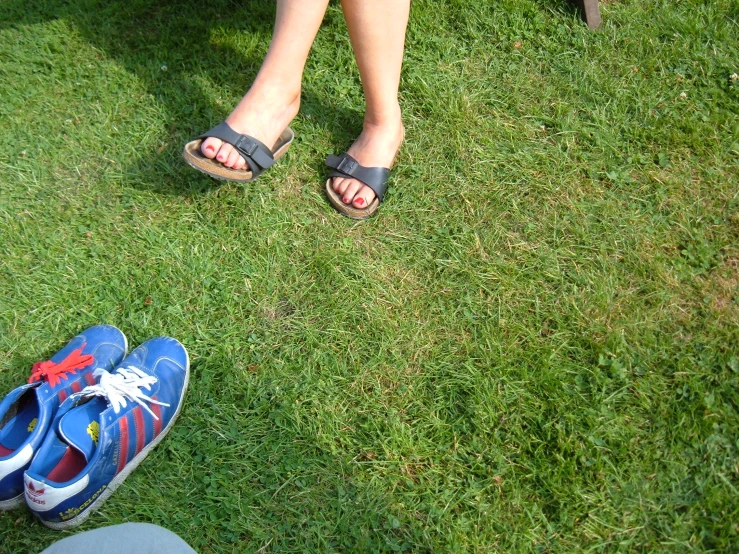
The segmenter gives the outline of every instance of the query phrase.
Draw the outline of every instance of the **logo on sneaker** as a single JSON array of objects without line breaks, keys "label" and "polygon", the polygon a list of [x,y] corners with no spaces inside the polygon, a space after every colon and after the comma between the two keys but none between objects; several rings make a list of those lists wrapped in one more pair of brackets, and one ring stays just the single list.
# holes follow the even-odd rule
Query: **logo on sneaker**
[{"label": "logo on sneaker", "polygon": [[47,503],[39,498],[46,492],[44,487],[36,489],[32,481],[27,482],[26,498],[31,501],[38,504],[42,505]]},{"label": "logo on sneaker", "polygon": [[97,421],[92,421],[87,427],[86,431],[88,435],[89,435],[96,446],[98,445],[99,431],[99,425]]},{"label": "logo on sneaker", "polygon": [[31,422],[29,424],[27,430],[30,434],[31,431],[32,433],[35,428],[38,420],[37,418],[33,418]]},{"label": "logo on sneaker", "polygon": [[107,487],[107,485],[103,485],[102,487],[97,490],[94,494],[78,507],[72,507],[68,509],[64,512],[60,512],[59,516],[62,521],[68,520],[76,516],[94,502]]}]

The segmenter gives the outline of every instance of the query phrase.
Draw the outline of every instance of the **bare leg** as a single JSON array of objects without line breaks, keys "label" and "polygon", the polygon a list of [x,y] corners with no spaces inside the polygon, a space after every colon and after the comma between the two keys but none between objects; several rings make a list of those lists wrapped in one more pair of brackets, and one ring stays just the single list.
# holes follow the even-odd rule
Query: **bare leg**
[{"label": "bare leg", "polygon": [[[403,139],[403,129],[398,98],[398,93],[406,30],[410,8],[410,0],[342,0],[342,5],[365,93],[366,109],[362,133],[347,152],[364,166],[377,167],[390,167]],[[352,203],[357,208],[366,208],[376,196],[372,190],[354,179],[334,178],[332,186],[346,204]]]},{"label": "bare leg", "polygon": [[[226,120],[235,131],[255,137],[271,148],[281,133],[298,113],[303,70],[312,44],[319,28],[328,4],[328,0],[277,0],[277,11],[273,37],[266,57],[254,82],[249,90]],[[247,164],[232,146],[215,138],[208,138],[201,144],[201,152],[208,158],[215,158],[226,166],[236,169],[243,169]]]}]

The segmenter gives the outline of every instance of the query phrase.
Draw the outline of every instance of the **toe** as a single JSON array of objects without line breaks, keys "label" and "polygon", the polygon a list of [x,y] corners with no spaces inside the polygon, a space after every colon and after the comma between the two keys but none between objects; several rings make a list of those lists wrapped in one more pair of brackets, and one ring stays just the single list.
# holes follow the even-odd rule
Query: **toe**
[{"label": "toe", "polygon": [[207,137],[201,144],[200,148],[203,155],[210,159],[214,158],[222,145],[222,141],[216,138],[212,137]]},{"label": "toe", "polygon": [[231,145],[227,143],[223,143],[216,156],[216,160],[222,163],[226,162],[233,149]]},{"label": "toe", "polygon": [[228,156],[226,161],[224,163],[225,166],[231,168],[235,168],[238,162],[244,159],[240,155],[236,149],[232,149],[232,150]]},{"label": "toe", "polygon": [[351,204],[359,191],[363,186],[360,182],[354,179],[348,179],[349,183],[342,195],[342,199],[345,204]]},{"label": "toe", "polygon": [[363,186],[359,192],[355,195],[352,203],[354,207],[361,209],[365,208],[370,205],[376,196],[374,192],[371,188],[367,186]]},{"label": "toe", "polygon": [[335,177],[332,184],[333,190],[340,196],[348,185],[348,180],[340,177]]}]

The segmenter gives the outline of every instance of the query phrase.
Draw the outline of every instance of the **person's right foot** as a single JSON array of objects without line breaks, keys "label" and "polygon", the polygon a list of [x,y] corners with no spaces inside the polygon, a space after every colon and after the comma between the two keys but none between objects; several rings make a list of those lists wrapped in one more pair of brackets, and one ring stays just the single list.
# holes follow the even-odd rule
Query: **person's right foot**
[{"label": "person's right foot", "polygon": [[[283,90],[270,90],[255,83],[232,112],[225,120],[234,131],[257,139],[266,145],[271,149],[283,131],[298,113],[300,102],[300,92],[287,92]],[[238,170],[248,168],[248,164],[235,148],[231,145],[213,137],[208,137],[201,143],[201,153],[209,159],[215,159],[227,167]]]}]

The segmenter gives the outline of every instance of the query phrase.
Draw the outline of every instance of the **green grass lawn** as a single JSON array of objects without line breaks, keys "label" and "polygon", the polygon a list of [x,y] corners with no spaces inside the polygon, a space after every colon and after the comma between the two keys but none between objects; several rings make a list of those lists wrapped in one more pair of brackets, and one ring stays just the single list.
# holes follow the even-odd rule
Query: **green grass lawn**
[{"label": "green grass lawn", "polygon": [[[407,134],[386,202],[373,220],[359,224],[338,215],[323,197],[325,155],[345,149],[361,128],[363,99],[340,7],[332,3],[308,63],[294,146],[274,169],[249,186],[215,182],[188,168],[180,158],[183,144],[223,119],[248,87],[268,46],[275,4],[263,1],[0,0],[0,395],[25,382],[34,362],[48,357],[81,329],[101,321],[121,327],[133,346],[157,334],[177,337],[191,352],[192,377],[185,407],[171,434],[81,530],[127,521],[150,521],[175,531],[200,552],[737,552],[739,539],[739,78],[739,3],[735,0],[631,0],[602,2],[603,29],[591,33],[566,0],[414,1],[401,90]],[[37,552],[65,534],[46,529],[24,509],[0,514],[0,552]]]}]

